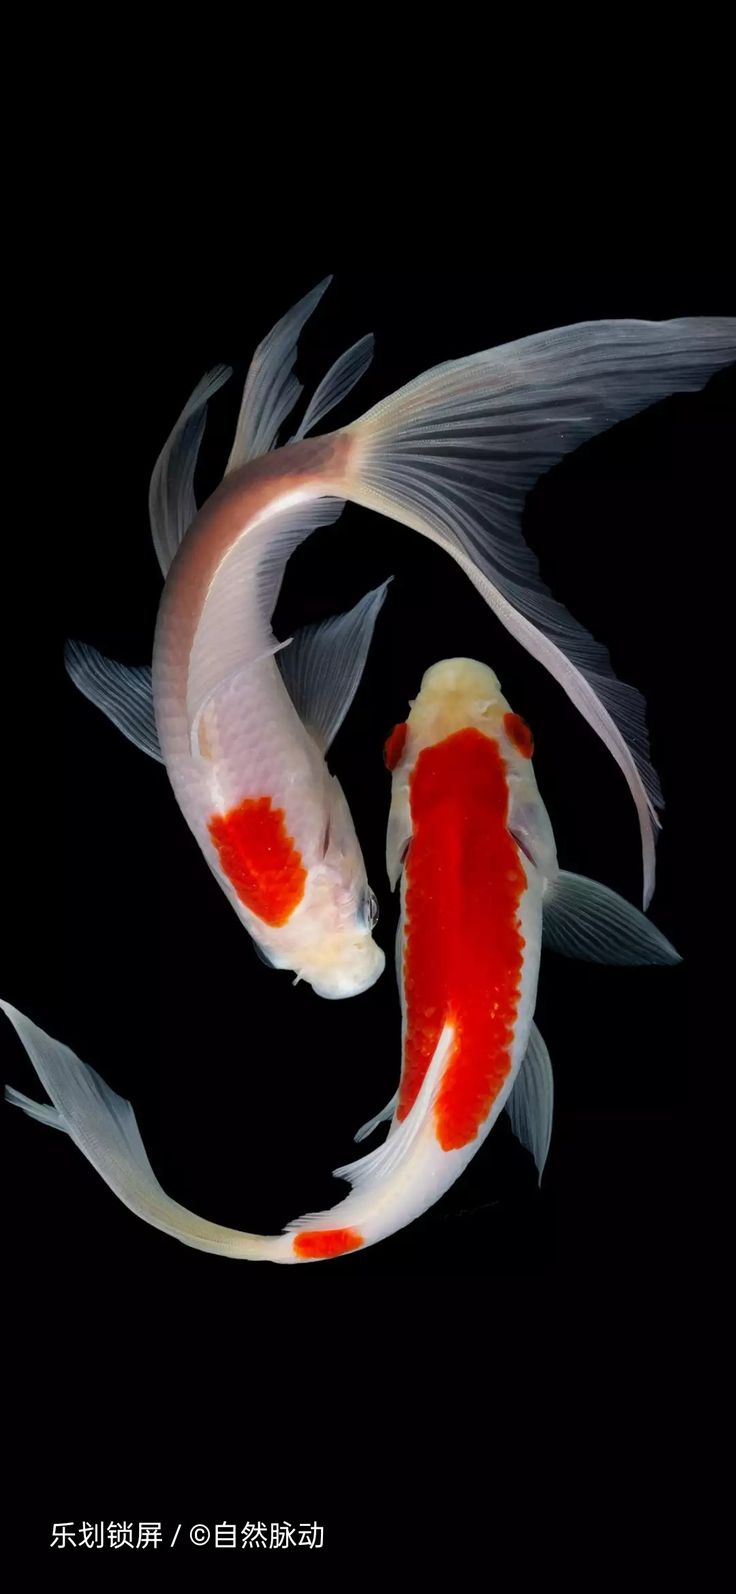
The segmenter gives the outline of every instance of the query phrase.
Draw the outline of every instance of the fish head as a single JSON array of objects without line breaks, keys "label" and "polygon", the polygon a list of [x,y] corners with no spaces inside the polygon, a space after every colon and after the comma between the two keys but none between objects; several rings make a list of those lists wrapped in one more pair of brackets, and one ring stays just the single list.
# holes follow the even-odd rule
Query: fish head
[{"label": "fish head", "polygon": [[385,954],[373,939],[373,930],[378,918],[378,902],[368,883],[365,866],[348,805],[341,787],[335,777],[327,776],[326,815],[321,856],[310,871],[308,913],[308,922],[295,959],[299,978],[308,982],[319,996],[337,999],[359,994],[374,984],[385,967]]},{"label": "fish head", "polygon": [[532,764],[533,740],[531,731],[525,721],[513,711],[503,695],[497,676],[489,666],[474,659],[452,658],[433,664],[424,674],[417,697],[411,704],[407,721],[395,727],[386,743],[385,760],[392,773],[392,796],[387,835],[387,867],[392,886],[397,882],[411,838],[410,780],[420,751],[438,744],[461,731],[473,728],[497,742],[505,764],[508,787],[508,827],[523,854],[549,879],[557,874],[556,848],[550,822],[537,788]]}]

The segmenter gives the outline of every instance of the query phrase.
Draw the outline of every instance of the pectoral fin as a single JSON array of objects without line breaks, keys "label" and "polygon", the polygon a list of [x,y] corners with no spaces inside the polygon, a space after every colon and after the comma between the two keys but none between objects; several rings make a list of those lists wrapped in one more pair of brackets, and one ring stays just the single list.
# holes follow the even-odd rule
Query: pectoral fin
[{"label": "pectoral fin", "polygon": [[681,961],[680,955],[661,933],[641,912],[612,890],[588,878],[561,871],[558,877],[547,885],[543,901],[543,941],[546,946],[564,955],[587,961],[617,965],[673,964]]},{"label": "pectoral fin", "polygon": [[154,716],[150,666],[132,667],[107,658],[89,645],[70,641],[66,644],[64,657],[68,674],[80,691],[92,702],[139,748],[159,761],[163,761]]},{"label": "pectoral fin", "polygon": [[390,578],[382,585],[366,594],[349,612],[303,628],[295,634],[290,647],[278,658],[282,677],[299,716],[324,753],[328,750],[352,702],[362,677],[377,618],[384,601]]}]

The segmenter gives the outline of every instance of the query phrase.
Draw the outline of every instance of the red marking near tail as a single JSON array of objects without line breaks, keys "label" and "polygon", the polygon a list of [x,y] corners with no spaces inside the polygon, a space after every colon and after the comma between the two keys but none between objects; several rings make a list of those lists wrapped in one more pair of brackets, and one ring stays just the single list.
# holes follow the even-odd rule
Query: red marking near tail
[{"label": "red marking near tail", "polygon": [[532,758],[534,747],[532,733],[528,725],[519,715],[512,713],[506,713],[503,722],[506,733],[512,743],[521,756],[528,758]]},{"label": "red marking near tail", "polygon": [[293,1244],[293,1249],[296,1255],[309,1259],[330,1258],[338,1256],[359,1248],[364,1242],[363,1236],[352,1228],[318,1231],[305,1231],[296,1235]]},{"label": "red marking near tail", "polygon": [[392,772],[402,756],[407,736],[407,724],[403,723],[395,726],[385,743],[384,750],[384,760],[387,768]]},{"label": "red marking near tail", "polygon": [[286,923],[303,897],[307,875],[299,853],[285,827],[283,810],[273,808],[270,796],[248,798],[224,815],[214,815],[208,822],[209,832],[217,849],[223,870],[247,908],[270,926],[280,926]]},{"label": "red marking near tail", "polygon": [[455,1040],[435,1108],[437,1138],[445,1151],[465,1146],[475,1136],[510,1070],[514,1027],[519,1001],[524,942],[518,923],[518,910],[527,882],[517,849],[507,829],[508,794],[506,767],[496,742],[470,727],[419,753],[410,781],[412,840],[406,863],[404,982],[406,1006],[406,1041],[397,1117],[404,1120],[416,1099],[446,1021],[454,1024]]}]

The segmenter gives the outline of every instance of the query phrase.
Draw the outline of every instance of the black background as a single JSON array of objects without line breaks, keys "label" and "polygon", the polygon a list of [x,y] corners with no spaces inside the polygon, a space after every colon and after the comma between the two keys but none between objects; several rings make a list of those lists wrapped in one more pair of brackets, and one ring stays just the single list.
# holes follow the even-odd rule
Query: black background
[{"label": "black background", "polygon": [[[212,405],[196,483],[200,501],[216,485],[226,460],[249,356],[274,321],[333,266],[301,255],[274,270],[243,260],[242,275],[206,285],[191,259],[169,273],[143,257],[114,266],[91,251],[59,305],[65,354],[43,348],[33,403],[39,418],[54,404],[54,439],[35,451],[29,478],[39,545],[58,574],[45,624],[37,619],[15,699],[27,738],[10,863],[2,993],[90,1063],[133,1104],[154,1169],[169,1194],[214,1222],[270,1233],[299,1213],[333,1204],[343,1191],[329,1171],[354,1155],[352,1132],[392,1094],[399,1066],[399,1012],[392,953],[397,907],[387,888],[383,858],[389,787],[381,746],[433,661],[460,653],[487,661],[534,732],[536,776],[553,825],[562,866],[597,878],[640,903],[640,845],[634,805],[615,763],[555,684],[506,633],[449,558],[415,533],[349,505],[335,526],[319,532],[291,559],[275,619],[277,635],[350,606],[369,588],[394,575],[359,693],[329,757],[346,791],[381,914],[376,936],[388,953],[386,975],[356,1000],[329,1004],[262,965],[204,862],[179,812],[162,768],[137,751],[69,683],[60,656],[64,637],[80,638],[129,663],[148,663],[161,582],[146,516],[149,473],[180,407],[206,368],[225,359],[236,373]],[[7,1265],[19,1337],[60,1312],[70,1340],[84,1339],[102,1308],[111,1327],[110,1354],[152,1336],[159,1357],[174,1338],[185,1352],[220,1323],[249,1325],[273,1304],[291,1322],[354,1299],[350,1284],[405,1278],[643,1275],[687,1259],[693,1240],[685,1210],[697,1131],[683,1112],[692,1092],[687,997],[699,943],[690,907],[696,859],[698,756],[692,735],[701,615],[693,613],[693,553],[724,543],[732,482],[733,380],[727,372],[697,394],[673,397],[587,445],[552,471],[529,495],[523,526],[553,593],[610,648],[617,674],[645,692],[653,753],[666,798],[652,917],[685,957],[678,969],[610,970],[544,957],[536,1017],[552,1057],[556,1095],[552,1147],[541,1191],[531,1163],[502,1118],[460,1182],[424,1219],[367,1252],[312,1268],[238,1264],[190,1250],[141,1223],[121,1205],[67,1139],[4,1108],[11,1214]],[[604,317],[734,313],[727,282],[714,276],[565,276],[356,269],[340,270],[302,337],[297,369],[307,396],[333,359],[367,330],[376,333],[375,360],[359,387],[325,425],[339,425],[431,365],[558,324]],[[35,1075],[7,1025],[0,1038],[5,1080],[38,1095]]]},{"label": "black background", "polygon": [[[249,352],[277,316],[313,282],[315,270],[249,275],[236,302],[205,304],[161,292],[117,303],[112,322],[81,321],[68,398],[74,454],[66,462],[73,491],[54,537],[63,538],[62,581],[53,602],[58,642],[42,692],[43,718],[62,730],[62,767],[36,749],[46,780],[44,834],[23,856],[16,935],[3,990],[133,1101],[152,1161],[165,1188],[195,1211],[234,1226],[272,1233],[297,1212],[331,1204],[341,1192],[329,1170],[352,1155],[351,1133],[391,1095],[399,1063],[398,1001],[391,952],[397,907],[386,885],[383,856],[389,780],[382,763],[383,741],[434,660],[462,653],[491,663],[509,700],[534,728],[536,776],[554,826],[561,863],[640,901],[640,851],[634,806],[611,758],[553,682],[504,631],[450,559],[415,534],[348,504],[339,523],[315,534],[290,562],[275,619],[277,635],[350,606],[368,588],[394,575],[360,692],[332,750],[331,763],[344,785],[382,912],[377,936],[389,954],[385,977],[357,1000],[328,1004],[261,964],[198,854],[159,766],[136,751],[66,680],[58,650],[66,634],[130,663],[147,662],[161,585],[146,518],[151,463],[199,374],[223,357],[236,373],[212,406],[196,482],[200,501],[216,484],[226,459]],[[551,588],[611,651],[618,674],[646,693],[654,757],[667,798],[652,916],[686,958],[678,970],[599,969],[545,956],[536,1013],[553,1061],[557,1096],[553,1142],[541,1195],[527,1157],[501,1122],[460,1183],[429,1216],[369,1252],[316,1269],[239,1268],[183,1248],[132,1219],[64,1140],[13,1113],[8,1144],[17,1159],[22,1228],[53,1194],[71,1226],[104,1239],[115,1268],[203,1278],[216,1291],[319,1290],[323,1274],[532,1272],[574,1265],[648,1264],[671,1245],[674,1125],[686,1084],[686,994],[693,948],[687,904],[689,789],[694,755],[686,721],[694,670],[682,636],[693,542],[724,537],[734,389],[728,372],[697,395],[675,396],[586,446],[550,473],[530,495],[523,525]],[[431,364],[553,325],[607,315],[665,316],[728,310],[707,278],[665,284],[586,280],[565,288],[479,275],[339,272],[303,336],[298,369],[307,396],[334,356],[368,329],[377,335],[374,365],[333,423],[350,418]],[[18,1086],[33,1084],[18,1047],[3,1029],[6,1070]]]}]

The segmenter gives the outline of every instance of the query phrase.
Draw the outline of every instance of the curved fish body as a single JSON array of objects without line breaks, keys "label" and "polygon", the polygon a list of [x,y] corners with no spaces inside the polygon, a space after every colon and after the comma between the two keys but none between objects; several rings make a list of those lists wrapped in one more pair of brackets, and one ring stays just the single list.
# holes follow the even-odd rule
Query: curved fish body
[{"label": "curved fish body", "polygon": [[[223,481],[198,512],[193,493],[194,472],[208,402],[230,373],[225,367],[211,372],[192,394],[158,459],[151,482],[150,509],[154,543],[165,580],[156,626],[151,669],[128,669],[79,644],[67,645],[67,667],[74,680],[138,745],[164,762],[177,802],[209,865],[265,962],[294,972],[323,997],[353,996],[374,984],[386,961],[372,937],[377,908],[342,787],[326,766],[326,754],[357,689],[388,582],[368,594],[348,613],[306,628],[280,643],[270,629],[287,557],[312,530],[335,519],[345,502],[333,492],[350,444],[342,435],[297,441],[271,452],[278,428],[300,390],[290,373],[298,332],[323,292],[324,284],[291,311],[258,350],[246,383],[235,440]],[[371,340],[364,340],[328,373],[310,419],[316,420],[363,371]]]},{"label": "curved fish body", "polygon": [[534,335],[431,369],[339,431],[311,440],[307,435],[360,378],[371,358],[372,338],[362,338],[327,372],[290,443],[276,448],[279,431],[301,390],[292,373],[299,333],[328,284],[324,282],[290,311],[258,347],[249,373],[225,480],[197,515],[192,482],[208,401],[230,373],[224,367],[210,373],[190,398],[156,465],[149,495],[154,542],[166,583],[155,638],[153,671],[126,669],[75,643],[69,648],[69,670],[77,684],[138,744],[164,760],[185,817],[224,890],[269,961],[293,969],[324,995],[347,995],[366,988],[379,974],[384,958],[370,938],[372,899],[344,798],[321,764],[359,682],[385,585],[339,619],[280,644],[269,626],[285,565],[292,550],[349,499],[412,527],[444,548],[462,568],[503,625],[551,673],[610,751],[623,773],[637,808],[642,842],[645,908],[653,895],[659,785],[649,757],[643,698],[614,677],[607,651],[547,591],[520,528],[525,497],[537,478],[576,446],[669,393],[694,389],[736,357],[736,318],[697,317],[661,322],[622,320],[582,323]]},{"label": "curved fish body", "polygon": [[[351,613],[300,634],[286,647],[281,668],[269,622],[276,595],[267,589],[280,579],[286,557],[275,572],[268,560],[278,525],[286,526],[288,536],[329,517],[324,488],[340,439],[306,440],[279,455],[268,455],[229,474],[195,519],[170,569],[159,611],[153,653],[152,692],[160,748],[178,803],[206,858],[238,914],[266,958],[277,967],[292,969],[324,997],[354,996],[372,984],[384,967],[384,954],[371,938],[377,910],[344,794],[325,764],[325,751],[355,688],[386,586],[370,594]],[[307,703],[308,723],[298,713],[299,670],[316,672],[324,696]],[[283,668],[292,670],[293,696],[285,683]]]},{"label": "curved fish body", "polygon": [[348,1195],[329,1210],[296,1219],[280,1236],[250,1234],[211,1224],[166,1195],[149,1163],[131,1107],[67,1049],[7,1003],[0,1003],[18,1032],[53,1105],[41,1105],[11,1089],[6,1094],[32,1116],[66,1130],[118,1197],[142,1219],[193,1247],[236,1258],[292,1264],[355,1254],[419,1218],[457,1180],[506,1107],[516,1134],[533,1154],[541,1178],[551,1134],[553,1090],[549,1056],[533,1020],[543,934],[558,951],[599,962],[668,963],[679,961],[672,947],[644,916],[607,888],[559,870],[551,827],[533,775],[531,732],[505,701],[493,671],[474,660],[452,659],[430,668],[406,722],[393,731],[385,750],[393,781],[386,856],[391,881],[402,880],[397,960],[402,1009],[402,1063],[399,1090],[390,1105],[356,1135],[359,1140],[390,1117],[389,1135],[379,1149],[335,1172],[352,1186]]},{"label": "curved fish body", "polygon": [[533,1025],[541,951],[544,896],[559,876],[553,833],[533,775],[531,734],[503,697],[493,671],[476,661],[454,658],[428,669],[406,722],[394,729],[386,744],[386,761],[392,772],[392,795],[387,838],[387,866],[392,885],[401,880],[401,908],[397,939],[397,968],[402,1010],[402,1064],[399,1090],[387,1109],[358,1133],[360,1139],[390,1115],[389,1134],[379,1150],[340,1172],[354,1183],[350,1196],[331,1214],[369,1245],[411,1222],[436,1202],[460,1176],[509,1102],[524,1063],[538,1075],[542,1069],[545,1098],[534,1132],[534,1144],[551,1133],[551,1073],[545,1047]]}]

